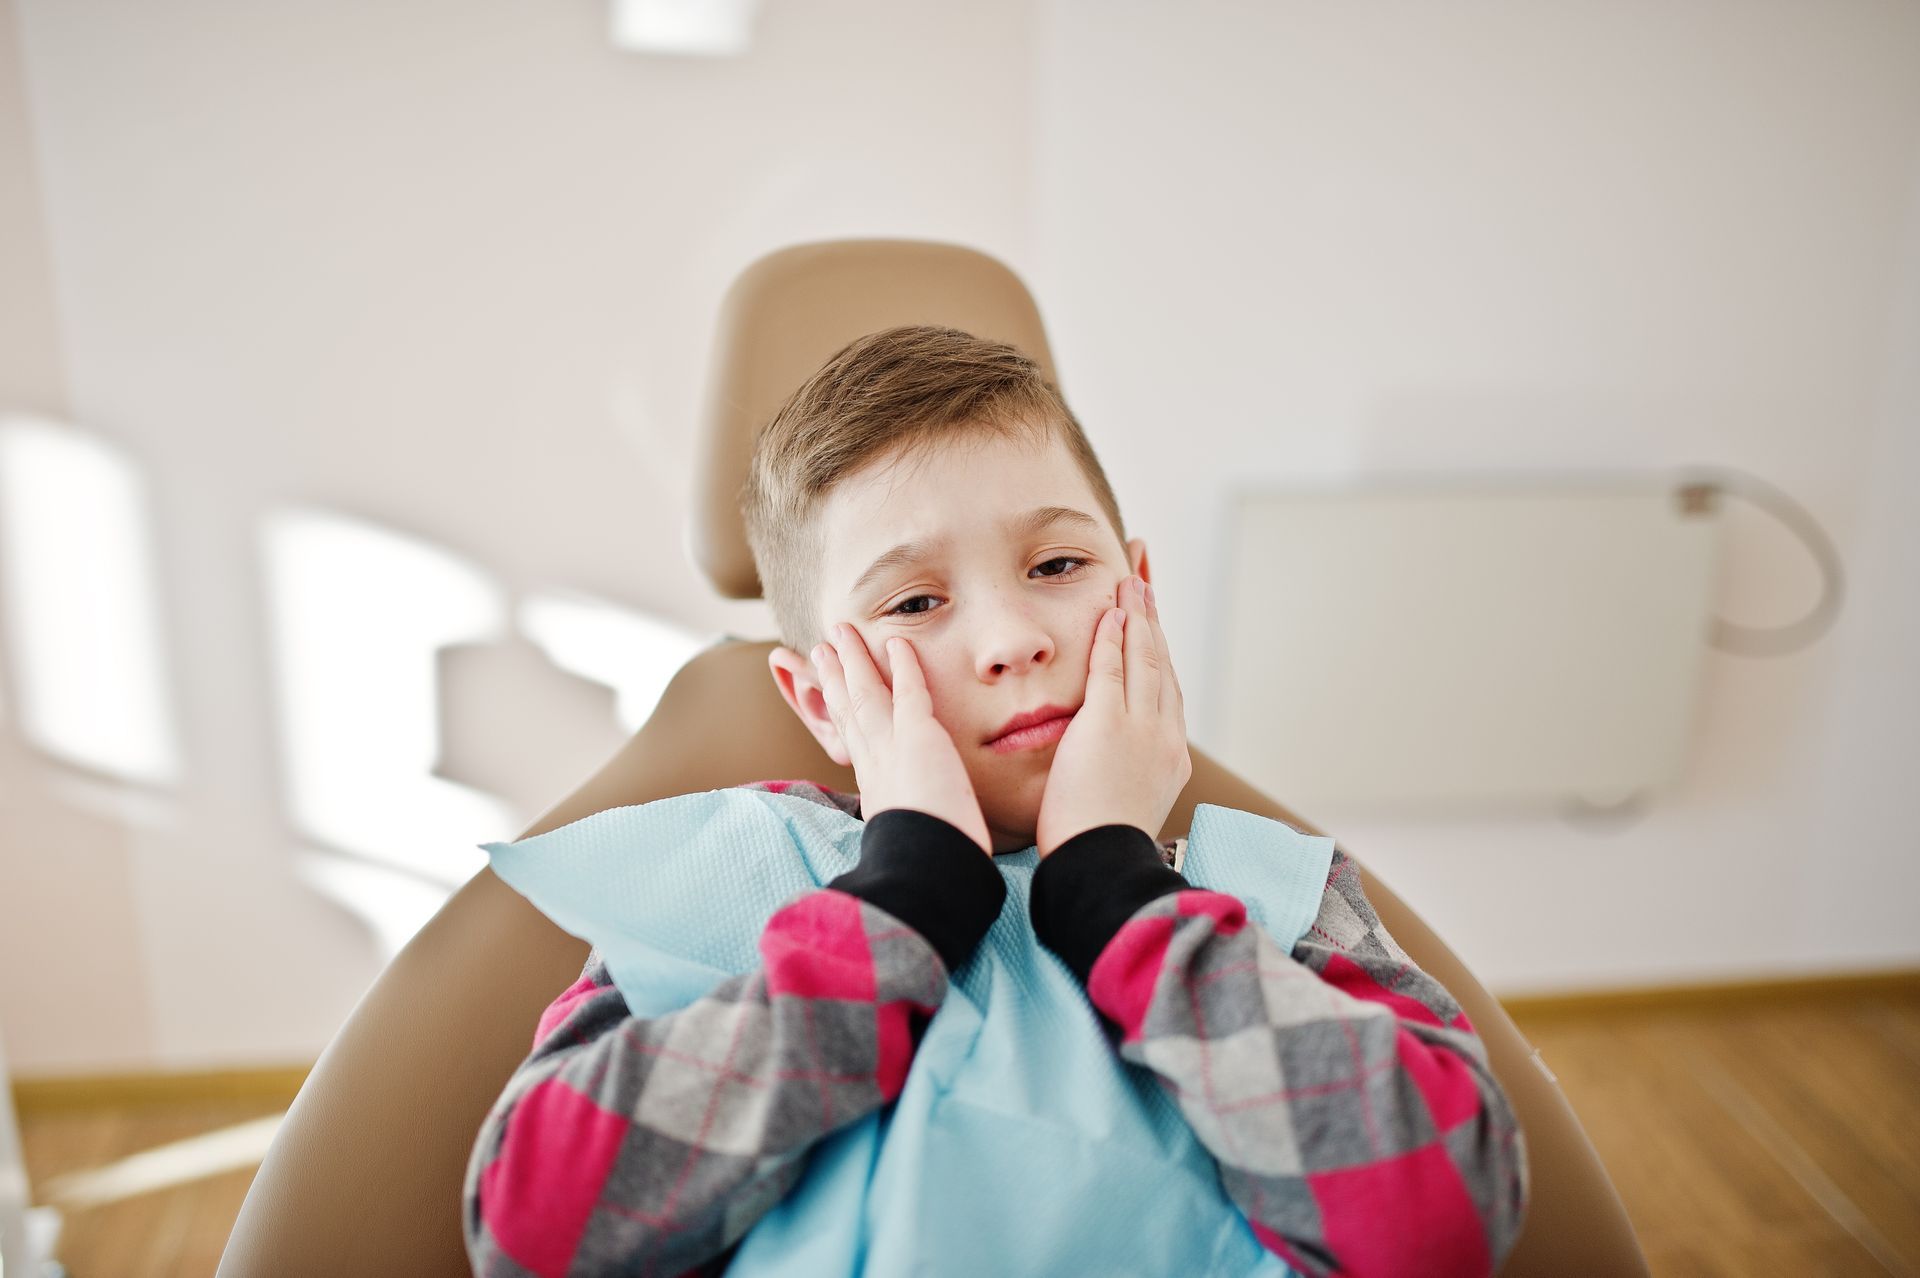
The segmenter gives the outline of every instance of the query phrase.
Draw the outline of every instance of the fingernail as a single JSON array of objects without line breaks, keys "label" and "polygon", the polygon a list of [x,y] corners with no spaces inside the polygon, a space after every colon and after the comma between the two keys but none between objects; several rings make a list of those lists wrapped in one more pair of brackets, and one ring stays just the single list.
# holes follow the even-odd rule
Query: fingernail
[{"label": "fingernail", "polygon": [[1155,600],[1153,589],[1150,583],[1143,583],[1143,591],[1146,602],[1150,607],[1154,606]]}]

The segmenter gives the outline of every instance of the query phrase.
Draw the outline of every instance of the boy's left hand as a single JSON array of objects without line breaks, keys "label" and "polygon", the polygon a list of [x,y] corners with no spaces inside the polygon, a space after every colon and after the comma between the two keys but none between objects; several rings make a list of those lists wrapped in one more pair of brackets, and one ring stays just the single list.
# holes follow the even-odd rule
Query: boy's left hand
[{"label": "boy's left hand", "polygon": [[1103,614],[1092,645],[1085,699],[1057,746],[1037,820],[1036,845],[1042,859],[1077,833],[1108,824],[1132,824],[1155,839],[1193,771],[1184,722],[1184,703],[1154,606],[1139,577],[1129,577],[1117,590],[1118,607]]}]

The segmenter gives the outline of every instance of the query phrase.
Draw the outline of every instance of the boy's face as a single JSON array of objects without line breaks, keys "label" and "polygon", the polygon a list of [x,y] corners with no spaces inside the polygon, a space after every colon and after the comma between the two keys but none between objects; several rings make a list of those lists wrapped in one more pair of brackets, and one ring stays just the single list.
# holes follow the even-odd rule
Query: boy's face
[{"label": "boy's face", "polygon": [[[1035,442],[982,437],[928,449],[910,458],[888,457],[845,479],[830,493],[819,515],[822,553],[816,597],[823,631],[842,620],[857,630],[889,688],[893,680],[885,640],[896,635],[908,639],[919,659],[937,720],[946,728],[965,763],[997,853],[1030,846],[1057,742],[1022,750],[995,750],[989,744],[1012,717],[1049,706],[1076,712],[1084,700],[1090,650],[1098,621],[1129,574],[1148,575],[1144,541],[1123,545],[1065,445],[1051,436]],[[782,694],[836,762],[849,764],[808,657],[782,646],[770,661]]]}]

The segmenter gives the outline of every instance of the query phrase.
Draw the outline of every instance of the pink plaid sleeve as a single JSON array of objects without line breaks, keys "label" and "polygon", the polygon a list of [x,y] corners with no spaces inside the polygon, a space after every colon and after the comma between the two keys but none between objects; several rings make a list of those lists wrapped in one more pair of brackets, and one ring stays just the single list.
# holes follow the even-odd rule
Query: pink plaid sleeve
[{"label": "pink plaid sleeve", "polygon": [[468,1171],[464,1220],[468,1253],[479,1278],[704,1272],[793,1186],[812,1144],[896,1097],[908,1071],[917,1027],[944,1000],[947,973],[931,944],[892,916],[848,893],[821,888],[776,912],[761,938],[763,969],[727,981],[682,1011],[650,1019],[633,1017],[598,956],[542,1017],[535,1051],[516,1073],[482,1125]]},{"label": "pink plaid sleeve", "polygon": [[1243,903],[1230,895],[1190,888],[1166,891],[1132,913],[1100,950],[1087,977],[1090,1000],[1119,1028],[1121,1056],[1156,1073],[1218,1163],[1226,1188],[1263,1244],[1306,1275],[1479,1275],[1491,1273],[1517,1240],[1527,1197],[1527,1170],[1522,1134],[1475,1031],[1451,995],[1395,945],[1367,900],[1354,863],[1336,850],[1318,917],[1290,956],[1247,918]]},{"label": "pink plaid sleeve", "polygon": [[533,1052],[514,1074],[481,1126],[466,1172],[462,1223],[469,1257],[478,1278],[718,1273],[741,1237],[797,1183],[810,1147],[899,1096],[922,1028],[945,998],[949,973],[967,960],[1001,909],[1006,886],[983,849],[939,818],[895,808],[866,821],[859,865],[823,888],[798,896],[773,914],[759,938],[760,969],[727,980],[685,1009],[653,1018],[634,1017],[598,955],[540,1017]]}]

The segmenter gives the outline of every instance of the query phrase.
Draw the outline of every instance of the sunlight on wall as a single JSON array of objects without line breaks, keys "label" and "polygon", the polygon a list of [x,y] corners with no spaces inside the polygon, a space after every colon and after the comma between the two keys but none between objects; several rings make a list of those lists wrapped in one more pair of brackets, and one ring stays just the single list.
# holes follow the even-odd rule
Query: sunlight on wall
[{"label": "sunlight on wall", "polygon": [[519,627],[557,666],[617,689],[619,718],[628,734],[637,731],[651,715],[672,676],[712,640],[690,630],[607,601],[583,595],[550,595],[529,597],[518,609]]},{"label": "sunlight on wall", "polygon": [[[456,888],[487,863],[478,842],[512,836],[530,814],[515,810],[531,801],[515,785],[539,770],[527,759],[587,752],[557,776],[532,778],[542,806],[585,778],[603,752],[646,721],[672,675],[710,640],[671,623],[592,596],[554,592],[528,598],[515,611],[526,642],[561,670],[616,690],[622,727],[607,741],[593,740],[563,713],[568,689],[508,679],[519,666],[466,662],[483,685],[453,688],[457,701],[441,705],[450,690],[437,667],[452,649],[478,644],[482,656],[516,653],[505,590],[484,571],[443,549],[349,516],[293,508],[270,515],[263,527],[264,564],[287,802],[294,825],[314,845],[296,852],[293,869],[305,884],[356,914],[371,932],[384,962],[398,952]],[[492,766],[439,767],[448,757]],[[494,780],[484,789],[447,778]],[[439,739],[448,723],[457,739]]]},{"label": "sunlight on wall", "polygon": [[179,756],[166,684],[145,481],[115,447],[68,427],[27,417],[0,418],[0,580],[21,732],[32,744],[58,758],[129,781],[170,786],[180,781]]},{"label": "sunlight on wall", "polygon": [[263,530],[267,596],[288,808],[299,831],[315,840],[449,887],[462,883],[486,863],[475,843],[506,831],[514,822],[507,807],[493,797],[431,775],[437,749],[434,654],[444,644],[496,636],[506,620],[501,590],[485,573],[441,549],[350,517],[312,510],[286,510],[269,516]]},{"label": "sunlight on wall", "polygon": [[393,958],[450,897],[450,888],[399,870],[323,850],[297,853],[293,871],[310,888],[358,916],[371,933],[382,965]]}]

